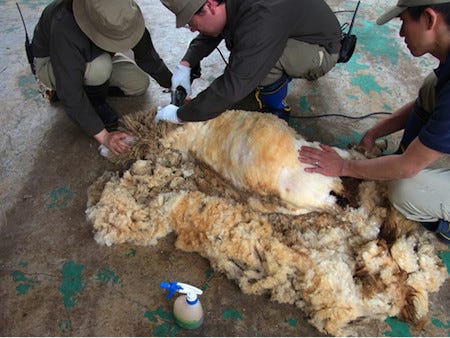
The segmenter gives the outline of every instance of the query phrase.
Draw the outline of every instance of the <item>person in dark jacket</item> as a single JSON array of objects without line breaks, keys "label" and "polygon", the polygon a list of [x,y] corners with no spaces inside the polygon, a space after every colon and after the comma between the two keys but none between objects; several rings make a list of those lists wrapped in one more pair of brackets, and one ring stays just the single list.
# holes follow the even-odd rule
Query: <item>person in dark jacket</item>
[{"label": "person in dark jacket", "polygon": [[450,169],[448,163],[450,156],[450,0],[398,0],[398,3],[377,20],[377,24],[383,24],[398,16],[402,22],[400,35],[413,56],[418,57],[429,53],[439,61],[439,66],[426,77],[419,91],[418,97],[400,108],[389,117],[379,122],[366,132],[360,143],[367,150],[375,149],[375,139],[403,130],[403,135],[396,153],[366,160],[350,160],[342,158],[331,148],[322,144],[321,149],[307,147],[302,147],[299,152],[299,161],[313,166],[304,169],[309,172],[322,174],[328,176],[344,176],[372,180],[389,180],[389,198],[393,206],[407,218],[421,223],[427,229],[435,232],[438,238],[450,245]]},{"label": "person in dark jacket", "polygon": [[199,31],[198,36],[193,40],[172,77],[172,91],[181,85],[191,95],[190,79],[191,70],[196,68],[202,59],[207,56],[224,40],[230,52],[229,61],[222,75],[215,79],[210,86],[186,104],[179,108],[172,104],[160,109],[155,120],[165,120],[176,123],[184,121],[201,121],[214,118],[244,98],[257,88],[258,97],[261,110],[275,114],[285,120],[289,120],[290,110],[284,100],[287,94],[289,80],[299,78],[314,80],[324,75],[334,67],[338,60],[342,36],[341,27],[336,17],[324,0],[160,0],[163,4],[176,15],[176,27],[186,26],[192,31]]},{"label": "person in dark jacket", "polygon": [[[154,48],[149,32],[146,28],[143,16],[139,7],[133,0],[56,0],[49,4],[44,10],[34,31],[32,43],[37,78],[49,88],[54,89],[66,112],[80,127],[83,131],[116,154],[119,154],[128,147],[127,134],[123,132],[111,131],[117,123],[117,115],[105,101],[106,95],[127,96],[140,95],[146,92],[149,85],[149,74],[163,87],[170,88],[172,74]],[[134,54],[134,60],[118,52],[131,49]]]}]

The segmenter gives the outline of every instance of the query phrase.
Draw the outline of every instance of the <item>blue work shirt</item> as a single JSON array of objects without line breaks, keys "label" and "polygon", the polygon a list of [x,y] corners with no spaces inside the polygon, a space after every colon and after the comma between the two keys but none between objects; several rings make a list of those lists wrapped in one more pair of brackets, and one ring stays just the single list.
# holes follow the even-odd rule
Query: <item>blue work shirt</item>
[{"label": "blue work shirt", "polygon": [[420,100],[416,101],[413,110],[408,119],[401,142],[400,149],[405,150],[416,137],[427,147],[443,153],[450,154],[450,56],[447,56],[446,62],[440,64],[438,68],[434,70],[437,77],[437,81],[434,89],[435,103],[434,109],[430,112],[425,111],[419,104]]}]

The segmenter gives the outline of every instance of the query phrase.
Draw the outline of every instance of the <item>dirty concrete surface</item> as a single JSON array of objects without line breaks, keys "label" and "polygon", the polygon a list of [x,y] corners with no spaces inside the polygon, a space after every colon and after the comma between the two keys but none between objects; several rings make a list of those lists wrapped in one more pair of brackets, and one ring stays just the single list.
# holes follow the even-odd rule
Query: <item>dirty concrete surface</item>
[{"label": "dirty concrete surface", "polygon": [[[105,170],[120,171],[125,169],[114,165],[99,155],[97,142],[83,134],[68,118],[59,104],[51,104],[38,93],[27,63],[23,46],[24,32],[14,1],[4,0],[0,2],[0,64],[2,103],[0,118],[0,148],[2,160],[0,166],[0,335],[5,336],[322,336],[296,306],[271,302],[267,297],[242,294],[237,285],[218,272],[212,270],[207,260],[194,253],[183,252],[174,248],[175,235],[168,236],[153,247],[139,247],[131,245],[101,246],[94,241],[92,228],[85,220],[87,189]],[[422,78],[438,64],[432,57],[412,58],[398,34],[400,23],[397,19],[384,26],[376,26],[375,20],[392,1],[365,0],[361,2],[354,28],[358,43],[355,54],[348,64],[338,64],[329,74],[315,82],[296,80],[291,82],[287,100],[296,116],[331,114],[362,116],[372,112],[391,112],[415,97]],[[185,29],[175,29],[175,17],[157,0],[138,0],[157,50],[170,68],[174,69],[194,34]],[[347,119],[342,117],[294,118],[289,123],[307,138],[342,147],[361,138],[364,131],[383,116],[377,116],[358,120]],[[383,335],[448,336],[450,332],[449,281],[437,293],[431,295],[429,322],[421,333],[414,330],[393,318],[360,326],[360,336]],[[201,299],[206,315],[204,326],[194,331],[183,330],[174,324],[171,314],[173,301],[165,298],[166,292],[159,288],[160,281],[185,281],[206,290]],[[153,79],[146,95],[135,98],[108,98],[109,103],[123,115],[169,103],[170,98]],[[202,63],[202,78],[194,82],[194,95],[221,73],[226,65],[217,51]],[[20,1],[21,8],[30,34],[48,0]],[[329,0],[330,6],[336,11],[353,9],[357,2]],[[449,247],[436,243],[444,262],[449,266]],[[389,150],[395,149],[399,134],[389,138]],[[345,12],[337,14],[341,22],[349,22],[351,14]],[[220,48],[226,59],[227,49],[221,44]]]}]

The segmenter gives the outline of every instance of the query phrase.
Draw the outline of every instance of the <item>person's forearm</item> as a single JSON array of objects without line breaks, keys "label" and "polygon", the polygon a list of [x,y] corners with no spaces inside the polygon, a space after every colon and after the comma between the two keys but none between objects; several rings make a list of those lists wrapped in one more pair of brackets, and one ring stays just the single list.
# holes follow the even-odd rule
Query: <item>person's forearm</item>
[{"label": "person's forearm", "polygon": [[415,100],[405,105],[392,114],[390,117],[383,120],[378,123],[373,127],[368,130],[366,134],[370,135],[374,139],[385,136],[389,135],[400,130],[404,129],[406,122],[411,111],[414,105]]},{"label": "person's forearm", "polygon": [[198,34],[197,37],[192,40],[185,54],[182,58],[183,61],[186,61],[193,67],[200,63],[201,60],[211,54],[223,39],[222,37],[217,37],[207,36],[202,34]]},{"label": "person's forearm", "polygon": [[419,172],[443,156],[441,152],[429,148],[422,144],[417,137],[408,147],[404,153],[400,154],[394,154],[366,160],[344,160],[342,166],[341,173],[337,176],[342,176],[353,177],[362,179],[381,180],[400,179],[414,177]]},{"label": "person's forearm", "polygon": [[348,177],[352,177],[361,179],[376,180],[385,180],[405,178],[414,176],[416,172],[411,166],[405,164],[400,155],[390,155],[368,160],[345,160],[343,164],[342,171],[339,176]]},{"label": "person's forearm", "polygon": [[155,49],[151,38],[150,34],[147,29],[146,29],[140,41],[133,47],[133,51],[135,59],[137,65],[154,79],[158,82],[159,85],[165,88],[169,88],[171,84],[171,78],[172,74],[168,68]]}]

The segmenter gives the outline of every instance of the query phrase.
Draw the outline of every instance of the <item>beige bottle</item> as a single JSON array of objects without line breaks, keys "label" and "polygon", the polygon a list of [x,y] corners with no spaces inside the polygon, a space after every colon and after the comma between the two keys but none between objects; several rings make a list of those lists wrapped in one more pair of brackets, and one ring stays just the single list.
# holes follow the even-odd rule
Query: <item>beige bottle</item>
[{"label": "beige bottle", "polygon": [[172,283],[167,283],[163,282],[160,286],[169,290],[168,298],[170,298],[175,291],[185,294],[180,296],[175,300],[173,312],[177,324],[183,328],[188,329],[195,329],[201,326],[204,320],[204,311],[197,295],[201,295],[203,292],[199,289],[188,284],[178,282]]}]

